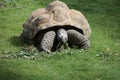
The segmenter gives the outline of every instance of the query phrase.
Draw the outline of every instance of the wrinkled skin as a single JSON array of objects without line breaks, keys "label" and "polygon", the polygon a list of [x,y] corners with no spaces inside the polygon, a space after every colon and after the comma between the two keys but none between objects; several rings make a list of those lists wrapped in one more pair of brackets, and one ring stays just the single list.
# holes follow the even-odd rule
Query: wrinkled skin
[{"label": "wrinkled skin", "polygon": [[53,47],[54,42],[56,34],[54,31],[49,31],[45,33],[44,36],[40,35],[39,36],[39,41],[40,45],[36,48],[38,48],[38,50],[43,51],[47,51],[45,52],[51,53],[51,51]]},{"label": "wrinkled skin", "polygon": [[75,30],[69,29],[71,30],[67,30],[68,38],[68,43],[74,45],[81,47],[80,48],[85,50],[89,48],[90,47],[90,43],[88,39],[82,34]]}]

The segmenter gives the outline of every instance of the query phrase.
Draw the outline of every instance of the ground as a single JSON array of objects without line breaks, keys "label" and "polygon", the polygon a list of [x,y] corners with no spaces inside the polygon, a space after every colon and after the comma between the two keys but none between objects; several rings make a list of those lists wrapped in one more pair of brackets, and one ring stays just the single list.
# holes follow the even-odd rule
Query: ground
[{"label": "ground", "polygon": [[[33,10],[44,7],[50,2],[53,0],[50,0],[19,0],[0,0],[0,80],[53,80],[119,80],[120,72],[120,25],[120,14],[119,16],[120,10],[120,1],[118,0],[61,0],[68,4],[69,7],[72,8],[76,9],[82,12],[86,17],[91,26],[92,32],[92,34],[90,38],[91,45],[90,49],[84,51],[77,48],[66,49],[61,52],[61,51],[54,52],[53,54],[44,54],[37,51],[24,51],[23,48],[25,48],[25,44],[20,41],[19,36],[22,32],[23,28],[22,29],[22,25]],[[20,53],[22,57],[17,57],[9,59],[3,56],[10,54],[14,55],[15,57],[16,52],[18,54]],[[35,58],[30,59],[25,56],[26,53],[34,56],[37,56],[33,54],[37,53],[40,54],[34,59]]]}]

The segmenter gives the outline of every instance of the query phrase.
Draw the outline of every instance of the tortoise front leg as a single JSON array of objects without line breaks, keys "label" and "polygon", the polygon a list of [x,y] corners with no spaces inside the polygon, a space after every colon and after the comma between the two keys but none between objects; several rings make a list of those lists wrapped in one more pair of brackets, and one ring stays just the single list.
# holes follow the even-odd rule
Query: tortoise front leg
[{"label": "tortoise front leg", "polygon": [[56,34],[54,31],[50,31],[46,32],[43,36],[43,37],[40,41],[40,45],[38,46],[38,50],[43,51],[47,51],[45,52],[51,53],[51,50],[54,44],[54,42]]},{"label": "tortoise front leg", "polygon": [[85,50],[89,48],[90,46],[90,42],[84,35],[79,32],[75,30],[69,29],[68,31],[67,29],[68,37],[68,43],[69,43],[73,45],[79,46],[80,48]]}]

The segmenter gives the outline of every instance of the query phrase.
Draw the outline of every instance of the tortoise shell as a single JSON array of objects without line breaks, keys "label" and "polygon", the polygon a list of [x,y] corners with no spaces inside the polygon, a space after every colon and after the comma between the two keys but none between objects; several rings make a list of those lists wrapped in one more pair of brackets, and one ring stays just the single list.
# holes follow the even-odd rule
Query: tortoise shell
[{"label": "tortoise shell", "polygon": [[[64,3],[60,1],[54,1],[50,3],[49,3],[47,7],[45,8],[38,9],[32,12],[32,13],[29,17],[27,21],[23,24],[23,33],[20,35],[24,36],[24,33],[26,36],[28,32],[29,33],[28,36],[29,34],[29,39],[32,39],[38,32],[39,31],[44,30],[57,29],[61,28],[61,27],[65,29],[73,29],[77,30],[88,38],[90,37],[91,33],[91,29],[89,24],[87,20],[83,14],[81,12],[74,9],[69,9],[67,5]],[[24,31],[28,31],[27,33]]]}]

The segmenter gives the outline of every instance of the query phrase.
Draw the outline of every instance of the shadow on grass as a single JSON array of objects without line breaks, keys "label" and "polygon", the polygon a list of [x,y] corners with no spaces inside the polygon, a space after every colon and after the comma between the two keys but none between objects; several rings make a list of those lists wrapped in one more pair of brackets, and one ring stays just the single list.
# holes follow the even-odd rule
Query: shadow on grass
[{"label": "shadow on grass", "polygon": [[17,46],[23,46],[24,44],[21,40],[19,36],[14,36],[8,39],[8,41],[12,44],[10,45]]},{"label": "shadow on grass", "polygon": [[21,75],[16,74],[12,72],[5,70],[7,71],[5,71],[1,73],[0,71],[0,77],[1,79],[0,80],[22,80],[20,79]]},{"label": "shadow on grass", "polygon": [[[7,65],[5,65],[0,61],[1,65],[0,63],[0,80],[22,80],[21,77],[21,75],[17,73],[15,73],[15,70],[11,68]],[[6,62],[4,63],[6,64]],[[3,62],[4,62],[4,61],[3,60]]]}]

